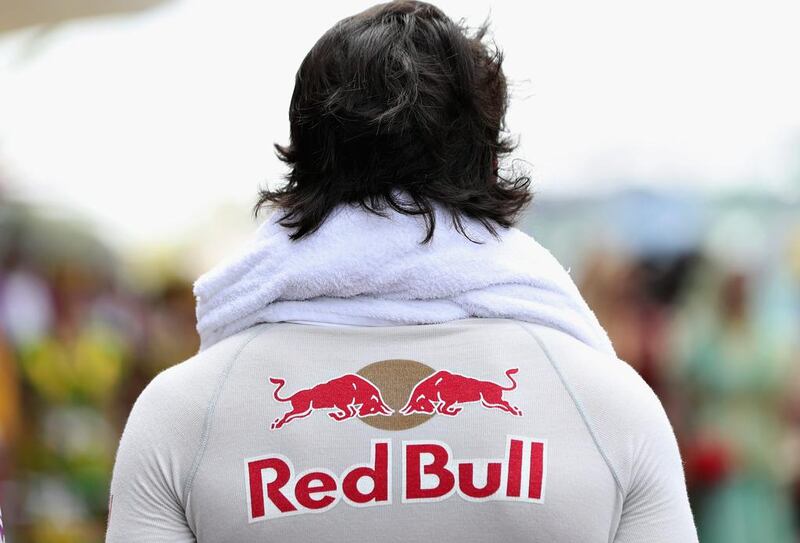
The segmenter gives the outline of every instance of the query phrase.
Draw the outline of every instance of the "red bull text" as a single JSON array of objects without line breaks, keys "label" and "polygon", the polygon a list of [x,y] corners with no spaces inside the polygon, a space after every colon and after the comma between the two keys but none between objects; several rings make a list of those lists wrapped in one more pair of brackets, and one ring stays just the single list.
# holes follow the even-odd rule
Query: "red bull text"
[{"label": "red bull text", "polygon": [[[509,435],[506,440],[504,457],[499,459],[457,459],[446,443],[434,440],[401,441],[401,503],[420,503],[446,500],[455,494],[467,501],[482,501],[499,500],[543,503],[546,483],[547,450],[545,441]],[[340,476],[323,467],[297,472],[291,461],[283,455],[275,454],[244,460],[249,522],[255,522],[308,513],[319,513],[329,510],[342,501],[353,507],[371,507],[392,504],[392,442],[388,439],[373,439],[371,443],[371,458],[368,463],[349,466]]]}]

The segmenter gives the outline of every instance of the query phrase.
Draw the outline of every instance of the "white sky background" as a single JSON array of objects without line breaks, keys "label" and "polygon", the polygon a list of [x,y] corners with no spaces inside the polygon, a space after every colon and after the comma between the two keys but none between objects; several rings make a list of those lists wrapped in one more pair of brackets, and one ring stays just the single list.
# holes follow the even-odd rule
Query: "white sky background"
[{"label": "white sky background", "polygon": [[[124,244],[155,244],[184,234],[221,204],[230,203],[249,213],[259,182],[279,182],[284,169],[273,153],[271,143],[288,141],[287,112],[297,66],[318,37],[339,19],[372,5],[370,1],[303,2],[181,0],[141,15],[80,21],[62,26],[38,43],[31,40],[35,31],[18,32],[0,39],[0,164],[15,193],[31,200],[61,205],[96,222],[104,233]],[[490,14],[496,40],[506,54],[506,72],[513,84],[508,126],[522,140],[516,155],[532,164],[535,187],[540,196],[608,190],[621,183],[708,188],[713,191],[753,185],[785,193],[800,188],[800,9],[796,1],[611,1],[607,2],[442,0],[436,3],[451,16],[476,24]]]}]

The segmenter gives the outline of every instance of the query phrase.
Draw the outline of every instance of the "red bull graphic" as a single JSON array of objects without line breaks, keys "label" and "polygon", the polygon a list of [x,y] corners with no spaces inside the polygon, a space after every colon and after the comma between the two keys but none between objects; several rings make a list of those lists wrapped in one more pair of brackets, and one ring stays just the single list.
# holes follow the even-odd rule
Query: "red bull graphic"
[{"label": "red bull graphic", "polygon": [[483,407],[499,409],[515,416],[523,416],[522,410],[506,401],[503,397],[504,392],[514,390],[518,385],[512,376],[518,372],[518,368],[513,368],[504,372],[512,384],[508,387],[489,381],[480,380],[444,370],[439,370],[415,385],[406,404],[399,412],[404,415],[419,413],[431,414],[435,412],[448,416],[456,416],[462,409],[461,404],[480,402]]},{"label": "red bull graphic", "polygon": [[[402,441],[401,504],[443,501],[456,494],[464,500],[476,502],[495,500],[513,501],[539,504],[544,503],[546,479],[547,449],[545,440],[507,435],[504,456],[498,459],[457,459],[446,442],[431,440]],[[248,516],[250,523],[301,514],[325,512],[343,501],[352,507],[371,507],[392,504],[392,440],[374,439],[371,443],[371,459],[369,463],[350,466],[339,476],[324,468],[309,469],[298,473],[290,460],[283,455],[274,454],[244,460]]]},{"label": "red bull graphic", "polygon": [[277,386],[273,393],[275,401],[291,403],[291,409],[282,416],[275,419],[271,425],[271,430],[277,430],[293,420],[309,416],[316,409],[334,410],[327,415],[335,421],[340,422],[355,417],[359,418],[379,415],[390,416],[394,411],[383,401],[380,391],[373,383],[361,376],[350,373],[296,392],[290,396],[284,397],[278,396],[285,383],[285,379],[270,377],[270,382]]}]

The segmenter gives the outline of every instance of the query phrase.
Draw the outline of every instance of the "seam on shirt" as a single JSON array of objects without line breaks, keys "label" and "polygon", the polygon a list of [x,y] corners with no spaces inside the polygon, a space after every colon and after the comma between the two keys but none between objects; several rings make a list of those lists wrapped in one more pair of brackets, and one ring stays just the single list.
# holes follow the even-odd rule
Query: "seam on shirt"
[{"label": "seam on shirt", "polygon": [[560,366],[556,363],[549,350],[539,336],[533,331],[519,321],[514,321],[527,333],[535,340],[545,355],[571,399],[577,410],[598,451],[608,468],[615,482],[618,491],[623,497],[625,494],[623,488],[617,473],[610,461],[591,425],[582,404],[562,373]]},{"label": "seam on shirt", "polygon": [[213,420],[214,411],[222,390],[233,367],[246,347],[262,332],[273,327],[270,326],[263,329],[258,329],[252,332],[250,337],[248,337],[231,358],[219,379],[218,383],[206,412],[204,423],[204,427],[198,451],[192,464],[183,494],[183,503],[184,511],[188,506],[188,500],[194,481],[196,475],[205,452],[208,441]]}]

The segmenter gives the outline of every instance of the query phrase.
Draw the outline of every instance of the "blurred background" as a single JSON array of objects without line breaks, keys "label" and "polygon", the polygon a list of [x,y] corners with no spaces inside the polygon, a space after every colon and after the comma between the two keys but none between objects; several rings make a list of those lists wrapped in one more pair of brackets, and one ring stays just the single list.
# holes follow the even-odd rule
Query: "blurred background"
[{"label": "blurred background", "polygon": [[[451,17],[476,25],[489,16],[513,88],[507,129],[520,137],[520,148],[504,167],[530,169],[536,201],[519,225],[552,250],[569,269],[614,341],[618,354],[640,372],[664,401],[682,448],[692,503],[703,542],[800,542],[800,88],[797,2],[534,2],[446,0],[438,3]],[[280,183],[284,171],[270,145],[288,139],[287,109],[297,66],[318,37],[337,20],[368,7],[372,2],[291,2],[175,0],[0,0],[0,502],[9,542],[94,542],[103,540],[110,474],[118,439],[133,400],[155,374],[198,350],[191,283],[255,229],[250,213],[259,184]]]}]

